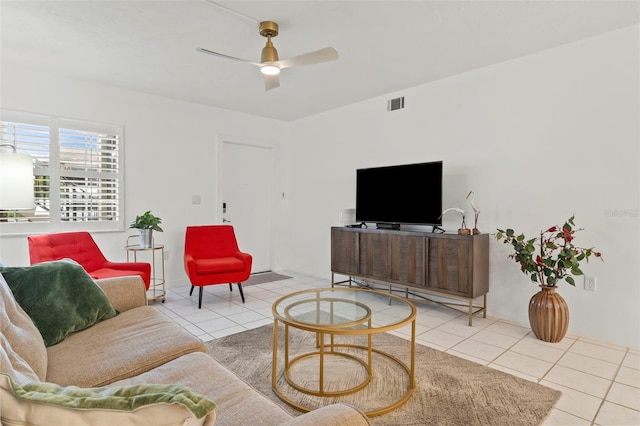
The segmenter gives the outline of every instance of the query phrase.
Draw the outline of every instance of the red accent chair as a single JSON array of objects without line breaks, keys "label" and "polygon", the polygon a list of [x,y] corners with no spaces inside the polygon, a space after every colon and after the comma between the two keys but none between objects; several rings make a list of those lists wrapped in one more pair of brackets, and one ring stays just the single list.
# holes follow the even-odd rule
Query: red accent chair
[{"label": "red accent chair", "polygon": [[245,302],[241,282],[246,281],[251,274],[252,256],[239,250],[233,227],[229,225],[206,225],[204,226],[187,226],[185,237],[184,268],[192,285],[190,295],[192,295],[195,286],[199,286],[199,301],[198,306],[200,310],[202,304],[203,286],[229,283],[230,291],[232,291],[232,283],[236,281],[243,303]]},{"label": "red accent chair", "polygon": [[141,262],[111,262],[107,260],[95,242],[90,233],[86,232],[67,232],[28,236],[28,245],[31,265],[42,262],[59,260],[66,258],[74,260],[82,266],[92,278],[97,279],[113,277],[137,275],[142,278],[148,290],[150,284],[151,264]]}]

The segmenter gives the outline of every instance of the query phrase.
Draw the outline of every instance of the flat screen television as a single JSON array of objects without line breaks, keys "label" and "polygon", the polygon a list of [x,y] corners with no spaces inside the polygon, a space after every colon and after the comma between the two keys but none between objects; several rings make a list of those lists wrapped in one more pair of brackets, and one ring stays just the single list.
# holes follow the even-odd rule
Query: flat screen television
[{"label": "flat screen television", "polygon": [[441,226],[443,161],[438,161],[357,169],[356,174],[356,221],[368,223],[376,222],[378,228],[400,229],[400,224],[427,225],[433,226],[434,230]]}]

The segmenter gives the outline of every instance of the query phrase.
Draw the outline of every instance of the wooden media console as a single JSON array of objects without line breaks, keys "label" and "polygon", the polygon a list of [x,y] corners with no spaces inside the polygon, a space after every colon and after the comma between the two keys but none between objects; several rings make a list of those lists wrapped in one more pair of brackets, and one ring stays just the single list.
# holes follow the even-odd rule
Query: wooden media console
[{"label": "wooden media console", "polygon": [[[438,304],[467,312],[470,327],[473,315],[481,311],[486,318],[487,296],[489,289],[489,234],[472,235],[446,234],[411,231],[331,227],[331,259],[332,285],[352,285],[357,278],[387,285],[391,294],[394,286],[403,288],[406,298],[410,294]],[[438,296],[443,299],[464,301],[464,304],[451,301],[435,300],[424,295]],[[348,279],[335,282],[335,274],[344,275]],[[481,305],[474,304],[474,299],[482,297]]]}]

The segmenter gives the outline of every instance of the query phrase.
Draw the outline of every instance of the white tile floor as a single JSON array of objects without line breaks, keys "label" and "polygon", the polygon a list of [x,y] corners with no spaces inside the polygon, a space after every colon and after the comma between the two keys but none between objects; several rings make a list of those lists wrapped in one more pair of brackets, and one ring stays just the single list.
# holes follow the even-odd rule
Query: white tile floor
[{"label": "white tile floor", "polygon": [[[566,336],[560,343],[550,344],[536,339],[527,327],[492,318],[482,318],[481,314],[474,316],[472,328],[468,326],[466,314],[429,302],[417,301],[416,342],[562,391],[562,397],[544,424],[551,425],[640,425],[640,349],[626,348],[574,336]],[[285,270],[290,279],[244,287],[246,303],[242,304],[237,285],[231,293],[228,285],[222,285],[205,287],[202,309],[198,309],[198,289],[189,297],[189,287],[169,289],[165,304],[153,302],[163,313],[190,332],[205,341],[240,332],[272,323],[271,305],[278,298],[293,291],[330,286],[330,281]],[[407,337],[411,328],[406,327],[397,331],[397,335]],[[388,308],[393,315],[393,305]]]}]

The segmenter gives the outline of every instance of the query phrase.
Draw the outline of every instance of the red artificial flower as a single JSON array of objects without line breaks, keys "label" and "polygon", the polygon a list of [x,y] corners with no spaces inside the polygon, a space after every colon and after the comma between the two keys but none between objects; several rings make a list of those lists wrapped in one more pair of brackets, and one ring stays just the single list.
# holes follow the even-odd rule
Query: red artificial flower
[{"label": "red artificial flower", "polygon": [[562,231],[563,233],[563,237],[567,242],[571,242],[573,239],[573,231],[571,231],[565,228],[564,227]]}]

